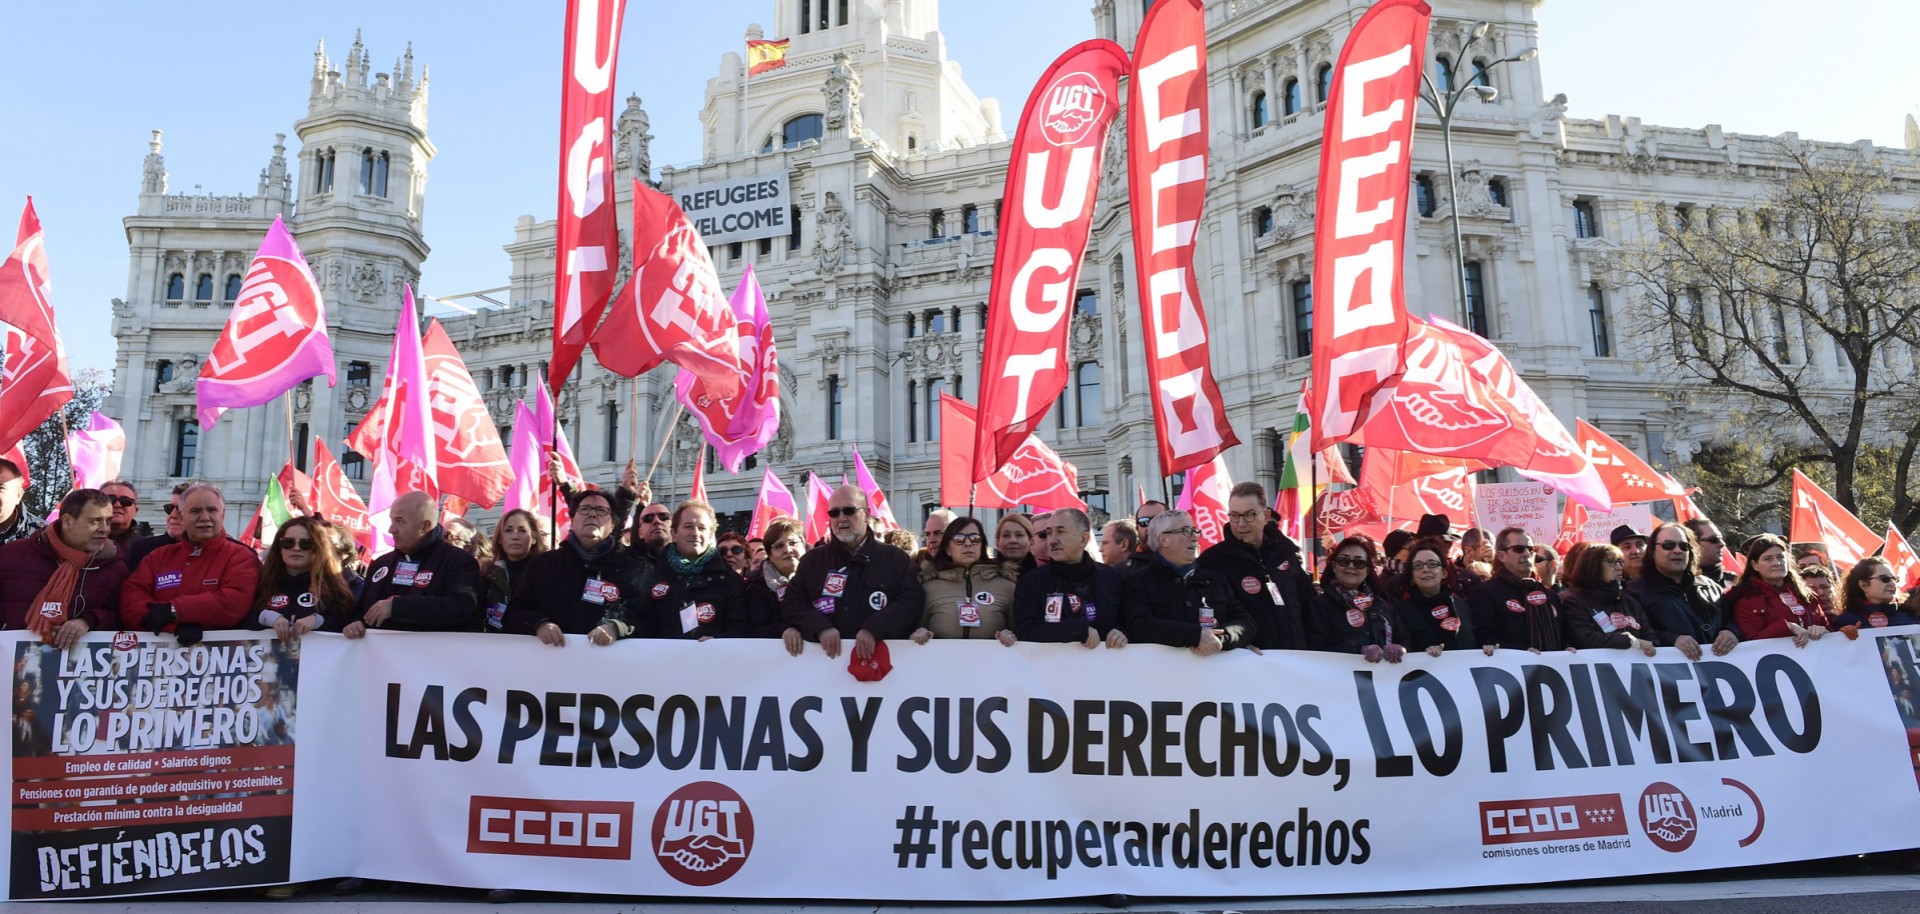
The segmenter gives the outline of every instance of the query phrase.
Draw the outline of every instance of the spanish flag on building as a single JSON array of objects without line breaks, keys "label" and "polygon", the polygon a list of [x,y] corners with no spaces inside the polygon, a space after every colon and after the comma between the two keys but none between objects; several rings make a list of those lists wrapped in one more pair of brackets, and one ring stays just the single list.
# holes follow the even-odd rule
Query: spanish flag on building
[{"label": "spanish flag on building", "polygon": [[748,77],[785,66],[790,39],[779,40],[747,40]]}]

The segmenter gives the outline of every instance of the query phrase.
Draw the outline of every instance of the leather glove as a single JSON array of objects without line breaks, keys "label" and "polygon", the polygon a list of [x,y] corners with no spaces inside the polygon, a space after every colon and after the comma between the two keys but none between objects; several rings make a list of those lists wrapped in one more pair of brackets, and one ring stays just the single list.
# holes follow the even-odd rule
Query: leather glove
[{"label": "leather glove", "polygon": [[175,633],[180,647],[191,647],[201,642],[203,635],[202,625],[188,622],[184,622],[176,625]]},{"label": "leather glove", "polygon": [[148,610],[142,621],[142,627],[149,632],[156,634],[162,633],[166,626],[175,622],[177,618],[177,614],[171,604],[151,602],[147,604]]}]

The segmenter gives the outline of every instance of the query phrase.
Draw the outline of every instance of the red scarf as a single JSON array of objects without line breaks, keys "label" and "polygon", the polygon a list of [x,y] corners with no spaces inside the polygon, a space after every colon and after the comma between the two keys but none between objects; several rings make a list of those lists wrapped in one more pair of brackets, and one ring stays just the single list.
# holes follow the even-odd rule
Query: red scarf
[{"label": "red scarf", "polygon": [[26,616],[26,627],[42,638],[45,643],[52,643],[54,631],[70,618],[70,607],[80,582],[82,571],[95,556],[69,546],[56,535],[52,527],[37,533],[53,551],[59,561],[58,567],[30,604]]}]

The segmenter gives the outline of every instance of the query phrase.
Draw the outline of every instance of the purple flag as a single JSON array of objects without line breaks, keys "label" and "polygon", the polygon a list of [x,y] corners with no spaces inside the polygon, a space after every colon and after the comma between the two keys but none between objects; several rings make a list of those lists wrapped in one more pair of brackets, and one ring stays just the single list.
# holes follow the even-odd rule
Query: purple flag
[{"label": "purple flag", "polygon": [[108,482],[118,478],[126,444],[126,436],[116,421],[94,410],[87,427],[70,432],[67,441],[74,477],[74,488],[98,488]]}]

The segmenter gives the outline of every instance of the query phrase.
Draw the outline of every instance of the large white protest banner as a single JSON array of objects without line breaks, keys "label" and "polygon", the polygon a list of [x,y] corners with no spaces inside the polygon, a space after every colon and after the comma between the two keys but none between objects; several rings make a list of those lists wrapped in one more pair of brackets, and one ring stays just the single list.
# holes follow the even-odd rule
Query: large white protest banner
[{"label": "large white protest banner", "polygon": [[[1690,663],[1670,648],[1651,658],[1625,651],[1454,653],[1374,666],[1344,655],[1234,651],[1211,657],[1149,645],[1091,651],[1070,645],[892,644],[893,671],[878,683],[859,682],[817,650],[789,659],[776,641],[569,643],[557,649],[515,636],[374,634],[361,641],[308,635],[294,652],[236,653],[224,675],[163,639],[138,638],[131,654],[167,658],[169,718],[155,752],[247,741],[207,708],[240,694],[243,708],[275,657],[299,657],[299,736],[290,843],[228,841],[218,812],[170,846],[133,847],[122,824],[73,822],[54,845],[19,819],[142,805],[27,792],[128,780],[106,770],[62,771],[92,700],[122,704],[105,636],[94,637],[86,688],[55,685],[60,655],[9,633],[40,669],[34,719],[50,757],[22,757],[17,703],[11,897],[78,897],[348,876],[455,885],[688,897],[1012,900],[1113,893],[1206,897],[1405,890],[1697,871],[1920,845],[1920,790],[1909,732],[1920,720],[1897,690],[1920,679],[1913,628],[1793,646],[1785,640],[1740,644],[1730,655]],[[175,794],[251,795],[250,782],[168,785],[150,801],[182,812]],[[1839,772],[1857,789],[1809,790],[1809,772]],[[126,667],[129,675],[160,676],[157,663]],[[171,883],[191,863],[201,883]]]}]

